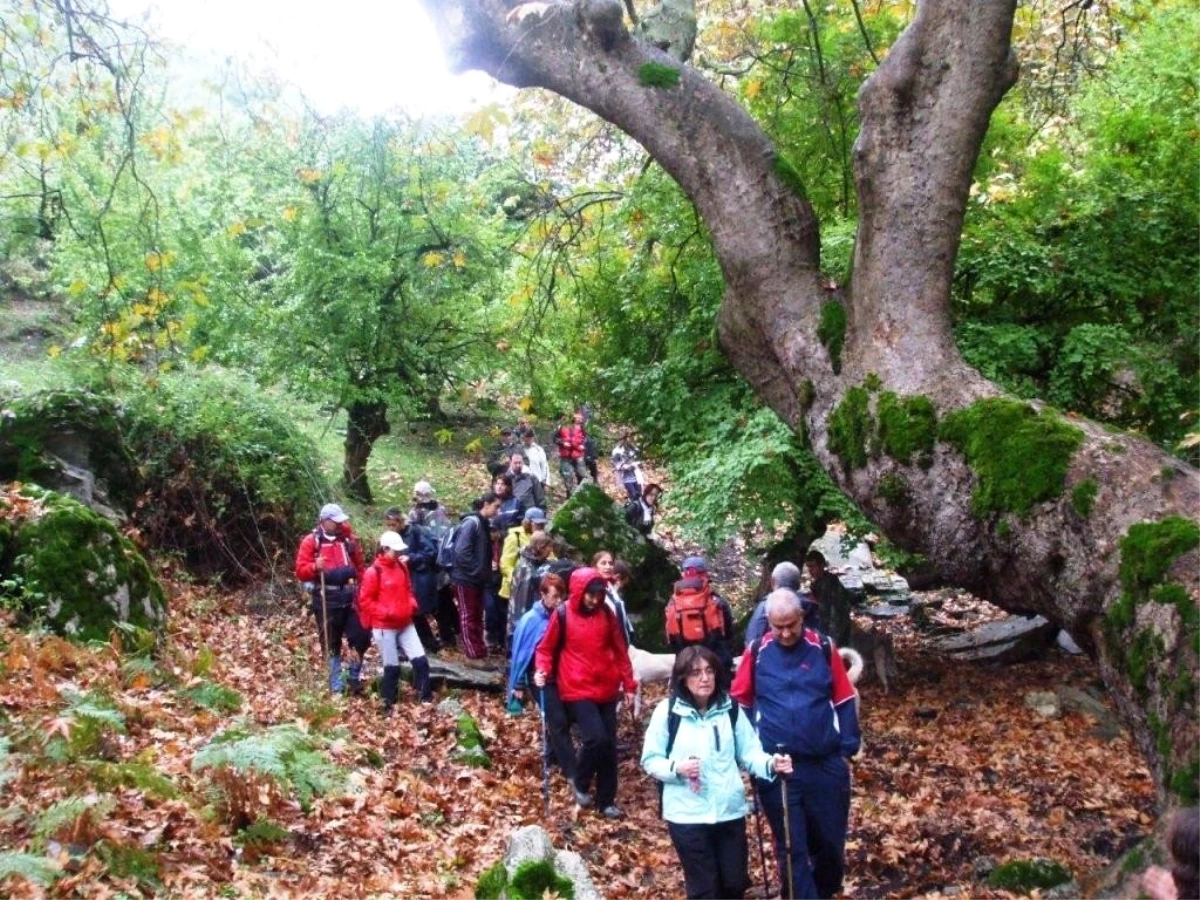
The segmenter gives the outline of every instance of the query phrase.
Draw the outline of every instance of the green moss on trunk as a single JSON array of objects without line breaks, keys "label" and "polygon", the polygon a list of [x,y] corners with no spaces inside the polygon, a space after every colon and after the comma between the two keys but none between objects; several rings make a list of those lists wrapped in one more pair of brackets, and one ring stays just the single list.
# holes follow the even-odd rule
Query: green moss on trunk
[{"label": "green moss on trunk", "polygon": [[832,370],[836,375],[841,373],[841,355],[844,344],[847,325],[846,310],[842,303],[835,301],[829,301],[822,305],[820,320],[817,333],[818,338],[830,355]]},{"label": "green moss on trunk", "polygon": [[1073,508],[1081,517],[1086,519],[1092,510],[1098,491],[1098,483],[1093,479],[1089,478],[1081,482],[1071,491],[1071,503]]},{"label": "green moss on trunk", "polygon": [[891,392],[885,392],[880,395],[877,405],[878,429],[878,445],[883,452],[900,462],[909,464],[916,454],[927,465],[932,463],[932,453],[937,437],[937,412],[931,400],[923,396],[901,397]]},{"label": "green moss on trunk", "polygon": [[874,429],[874,423],[869,407],[869,395],[865,388],[855,387],[848,390],[829,419],[829,449],[838,456],[847,472],[866,466],[868,459],[868,450]]},{"label": "green moss on trunk", "polygon": [[668,89],[673,88],[679,84],[681,73],[679,69],[669,65],[653,62],[649,62],[640,66],[638,70],[638,81],[641,86]]},{"label": "green moss on trunk", "polygon": [[961,451],[978,479],[972,498],[972,512],[981,517],[996,513],[1010,512],[1023,516],[1036,504],[1060,496],[1064,488],[1066,474],[1072,457],[1083,441],[1083,431],[1064,422],[1050,410],[1039,412],[1024,402],[991,397],[945,415],[938,436]]}]

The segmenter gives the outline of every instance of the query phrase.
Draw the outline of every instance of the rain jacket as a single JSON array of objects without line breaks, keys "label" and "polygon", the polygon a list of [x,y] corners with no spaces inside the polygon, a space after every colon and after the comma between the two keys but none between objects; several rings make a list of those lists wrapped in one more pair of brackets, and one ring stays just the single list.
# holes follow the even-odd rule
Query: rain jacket
[{"label": "rain jacket", "polygon": [[507,691],[507,697],[511,698],[516,689],[525,687],[525,676],[534,659],[535,651],[549,624],[551,613],[540,600],[520,618],[513,633],[510,645],[512,654]]},{"label": "rain jacket", "polygon": [[411,625],[416,609],[416,601],[413,594],[407,565],[401,561],[381,553],[364,574],[358,606],[360,620],[364,627],[401,631]]},{"label": "rain jacket", "polygon": [[533,534],[525,532],[523,525],[518,525],[509,529],[503,543],[499,566],[502,577],[499,593],[500,597],[511,598],[512,580],[514,572],[519,560],[519,553],[528,544]]},{"label": "rain jacket", "polygon": [[[298,549],[295,564],[295,575],[312,594],[314,603],[324,602],[330,609],[351,606],[355,600],[357,585],[363,576],[364,561],[360,543],[348,524],[342,523],[333,536],[326,535],[319,526],[303,538]],[[323,602],[321,595],[321,578],[316,569],[315,562],[318,555],[323,559],[325,596]]]},{"label": "rain jacket", "polygon": [[[732,700],[722,693],[703,714],[681,697],[668,697],[655,708],[645,735],[641,764],[646,772],[663,783],[663,819],[680,824],[711,824],[744,818],[749,810],[739,767],[764,780],[774,780],[771,755],[765,752],[748,716],[743,712],[737,716],[736,733],[730,717]],[[700,791],[694,792],[686,779],[675,774],[673,764],[694,757],[701,759]],[[680,721],[670,755],[665,755],[668,736],[668,717],[672,706]]]},{"label": "rain jacket", "polygon": [[[576,570],[570,575],[568,600],[563,608],[566,614],[556,612],[536,650],[536,669],[554,677],[560,697],[564,702],[587,701],[606,703],[617,700],[623,686],[626,693],[632,694],[637,688],[628,653],[628,646],[616,615],[603,601],[592,614],[585,614],[582,608],[584,589],[591,579],[602,577],[591,567]],[[565,622],[565,637],[560,638]]]}]

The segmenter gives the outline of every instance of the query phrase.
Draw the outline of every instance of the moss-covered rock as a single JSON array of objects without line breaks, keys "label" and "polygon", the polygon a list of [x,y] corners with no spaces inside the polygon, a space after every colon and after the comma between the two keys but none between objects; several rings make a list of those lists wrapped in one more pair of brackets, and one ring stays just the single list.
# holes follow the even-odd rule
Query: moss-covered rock
[{"label": "moss-covered rock", "polygon": [[[136,465],[123,437],[126,426],[124,410],[115,398],[95,393],[86,387],[40,392],[13,399],[0,414],[0,482],[34,483],[51,490],[70,493],[85,503],[92,503],[94,494],[99,503],[129,510],[137,491]],[[81,483],[81,473],[95,481],[87,486]]]},{"label": "moss-covered rock", "polygon": [[457,743],[452,756],[459,762],[465,765],[478,768],[491,768],[491,760],[487,753],[485,740],[474,718],[465,712],[456,719]]},{"label": "moss-covered rock", "polygon": [[630,613],[639,613],[665,604],[670,595],[673,583],[679,578],[679,571],[661,547],[644,537],[626,521],[623,507],[615,502],[597,485],[585,484],[554,514],[551,526],[553,534],[567,543],[583,562],[589,562],[597,551],[606,550],[625,560],[633,571],[633,579],[623,595]]},{"label": "moss-covered rock", "polygon": [[1070,459],[1083,441],[1083,431],[1065,422],[1050,410],[1038,411],[1027,403],[1004,398],[988,398],[947,414],[939,427],[938,436],[961,451],[978,479],[972,498],[972,510],[978,517],[1007,511],[1023,516],[1036,504],[1062,495]]},{"label": "moss-covered rock", "polygon": [[575,895],[574,884],[571,879],[558,875],[552,862],[545,860],[529,860],[519,865],[509,881],[505,895],[512,900],[541,900],[548,892],[565,900],[573,900]]},{"label": "moss-covered rock", "polygon": [[503,895],[508,879],[507,870],[503,862],[498,862],[480,874],[474,890],[474,895],[477,900],[499,900]]},{"label": "moss-covered rock", "polygon": [[1056,861],[1045,859],[1033,859],[1029,860],[1015,860],[997,866],[990,874],[987,881],[988,885],[995,888],[1021,894],[1027,894],[1036,889],[1048,889],[1067,882],[1071,877],[1070,871]]},{"label": "moss-covered rock", "polygon": [[1071,492],[1071,505],[1079,516],[1086,519],[1092,510],[1098,491],[1098,485],[1095,479],[1089,478],[1077,484]]},{"label": "moss-covered rock", "polygon": [[126,623],[146,630],[159,630],[166,622],[166,600],[162,589],[139,550],[106,519],[70,497],[26,487],[21,494],[9,492],[0,502],[7,507],[6,517],[13,525],[13,533],[0,560],[0,576],[6,593],[32,618],[40,619],[60,634],[81,639],[105,639],[116,623]]}]

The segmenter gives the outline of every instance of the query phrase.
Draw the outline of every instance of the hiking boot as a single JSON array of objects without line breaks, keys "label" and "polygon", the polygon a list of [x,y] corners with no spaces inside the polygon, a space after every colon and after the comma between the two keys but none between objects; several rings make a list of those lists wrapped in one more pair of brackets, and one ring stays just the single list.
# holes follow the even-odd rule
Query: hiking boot
[{"label": "hiking boot", "polygon": [[616,805],[609,805],[602,810],[602,815],[606,818],[612,820],[623,818],[623,813]]},{"label": "hiking boot", "polygon": [[575,801],[578,806],[583,807],[590,807],[593,802],[592,797],[587,793],[580,790],[572,780],[572,787]]}]

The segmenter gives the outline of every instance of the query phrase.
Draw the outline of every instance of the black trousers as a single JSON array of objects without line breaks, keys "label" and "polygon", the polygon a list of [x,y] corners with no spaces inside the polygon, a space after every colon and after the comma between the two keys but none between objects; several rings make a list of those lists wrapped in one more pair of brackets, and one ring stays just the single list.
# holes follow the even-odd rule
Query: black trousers
[{"label": "black trousers", "polygon": [[[313,616],[324,656],[341,655],[343,638],[350,648],[361,657],[371,645],[372,639],[371,632],[362,626],[352,606],[324,606],[318,597],[312,603]],[[325,623],[324,614],[327,610],[329,623]],[[325,646],[328,634],[329,647]]]},{"label": "black trousers", "polygon": [[576,755],[570,732],[570,720],[555,685],[551,682],[541,689],[542,703],[546,721],[546,747],[542,748],[549,762],[555,762],[568,780],[574,781],[576,770]]},{"label": "black trousers", "polygon": [[602,810],[615,802],[618,780],[616,701],[601,704],[593,701],[563,701],[570,718],[579,728],[582,744],[577,762],[575,782],[578,790],[589,792],[594,776],[595,782],[595,807]]},{"label": "black trousers", "polygon": [[458,621],[459,617],[453,587],[448,584],[438,588],[438,607],[435,615],[440,643],[452,648],[459,631]]},{"label": "black trousers", "polygon": [[684,824],[668,822],[668,831],[683,868],[687,898],[739,898],[743,898],[748,886],[748,856],[745,818],[740,818],[712,824]]}]

